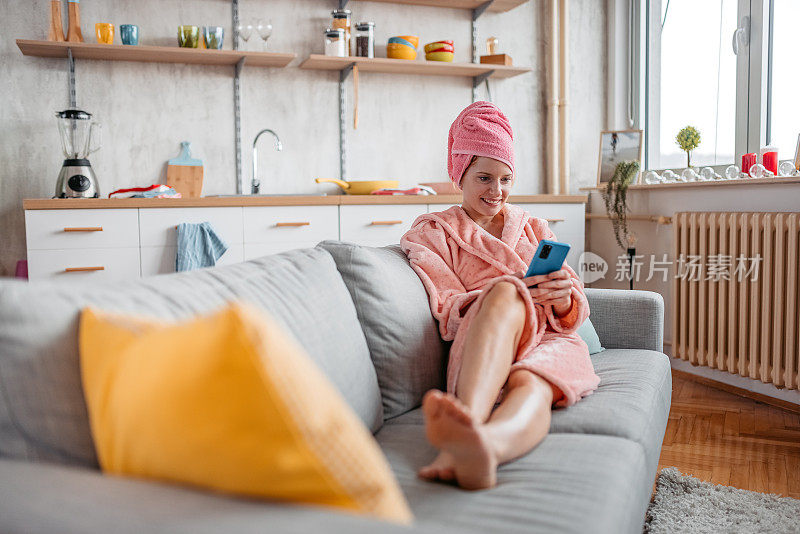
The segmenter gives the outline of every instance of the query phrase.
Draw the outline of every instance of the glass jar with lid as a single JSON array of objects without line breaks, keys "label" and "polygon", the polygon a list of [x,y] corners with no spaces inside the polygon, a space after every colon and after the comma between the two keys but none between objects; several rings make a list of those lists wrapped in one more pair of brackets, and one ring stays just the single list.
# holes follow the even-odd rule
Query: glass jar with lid
[{"label": "glass jar with lid", "polygon": [[345,32],[345,56],[351,55],[351,48],[350,44],[351,40],[351,11],[347,9],[337,9],[332,11],[333,21],[332,19],[331,29],[342,28]]},{"label": "glass jar with lid", "polygon": [[345,38],[345,30],[341,28],[327,28],[324,32],[324,54],[327,56],[343,57],[347,56],[345,46],[346,39]]},{"label": "glass jar with lid", "polygon": [[355,56],[373,58],[374,56],[374,22],[360,22],[356,24],[355,47]]}]

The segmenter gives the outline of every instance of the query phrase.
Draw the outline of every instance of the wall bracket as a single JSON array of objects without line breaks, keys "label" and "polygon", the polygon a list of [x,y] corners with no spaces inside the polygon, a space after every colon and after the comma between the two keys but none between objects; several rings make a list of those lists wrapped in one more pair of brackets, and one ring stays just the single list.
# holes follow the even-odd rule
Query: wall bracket
[{"label": "wall bracket", "polygon": [[[494,0],[489,0],[472,10],[471,29],[471,59],[472,63],[478,63],[477,44],[477,27],[476,22],[481,15],[491,6]],[[474,102],[478,99],[477,88],[481,80],[476,83],[473,79],[472,100]],[[488,83],[487,81],[487,92],[489,92]]]},{"label": "wall bracket", "polygon": [[489,0],[472,10],[472,20],[475,21],[493,4],[494,0]]},{"label": "wall bracket", "polygon": [[68,56],[67,55],[68,62],[68,87],[69,107],[73,109],[77,108],[76,86],[75,71],[75,63],[71,48],[67,48]]},{"label": "wall bracket", "polygon": [[483,73],[473,77],[473,89],[476,89],[479,85],[485,81],[494,74],[495,70],[490,70],[490,71]]},{"label": "wall bracket", "polygon": [[[235,162],[235,170],[236,190],[239,195],[245,192],[242,168],[241,114],[241,93],[240,76],[245,62],[245,58],[241,58],[237,63],[234,70],[234,76],[233,85],[234,93],[233,97],[234,111]],[[232,48],[237,51],[239,47],[239,19],[238,0],[232,0]]]},{"label": "wall bracket", "polygon": [[345,82],[353,70],[356,63],[352,62],[339,72],[339,123],[340,145],[340,179],[345,181],[347,177],[346,160],[346,124],[345,120],[346,103]]}]

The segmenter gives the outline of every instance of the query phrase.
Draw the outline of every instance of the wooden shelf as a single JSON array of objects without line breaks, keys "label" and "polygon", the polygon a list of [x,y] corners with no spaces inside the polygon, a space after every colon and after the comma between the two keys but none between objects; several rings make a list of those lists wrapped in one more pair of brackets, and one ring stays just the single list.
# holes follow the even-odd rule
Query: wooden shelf
[{"label": "wooden shelf", "polygon": [[474,77],[494,71],[490,78],[508,78],[530,72],[530,68],[474,63],[454,63],[420,60],[409,60],[384,58],[338,57],[312,54],[299,67],[303,69],[327,70],[340,71],[352,64],[356,64],[361,72],[371,72],[424,75]]},{"label": "wooden shelf", "polygon": [[74,59],[83,59],[169,63],[234,66],[244,57],[246,66],[271,67],[284,67],[295,58],[297,54],[198,49],[176,47],[108,45],[100,44],[25,40],[17,39],[16,43],[23,54],[27,56],[58,58],[66,58],[71,48]]},{"label": "wooden shelf", "polygon": [[[372,0],[379,2],[410,5],[419,5],[446,8],[468,9],[472,10],[480,7],[487,0]],[[495,0],[487,9],[488,12],[506,12],[527,2],[529,0]]]}]

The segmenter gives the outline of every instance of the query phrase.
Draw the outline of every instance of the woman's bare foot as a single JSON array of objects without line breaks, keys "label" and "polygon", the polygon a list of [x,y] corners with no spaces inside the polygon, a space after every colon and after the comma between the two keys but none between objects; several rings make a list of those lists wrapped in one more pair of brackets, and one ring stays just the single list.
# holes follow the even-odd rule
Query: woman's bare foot
[{"label": "woman's bare foot", "polygon": [[455,480],[455,461],[452,455],[446,451],[441,451],[431,464],[421,468],[418,472],[419,477],[428,480],[434,480],[451,481]]},{"label": "woman's bare foot", "polygon": [[419,473],[422,478],[449,480],[455,479],[463,489],[482,489],[492,487],[496,484],[497,459],[483,431],[482,425],[476,422],[465,405],[453,395],[434,390],[430,390],[423,399],[423,411],[425,418],[427,439],[441,451],[433,463],[421,469]]}]

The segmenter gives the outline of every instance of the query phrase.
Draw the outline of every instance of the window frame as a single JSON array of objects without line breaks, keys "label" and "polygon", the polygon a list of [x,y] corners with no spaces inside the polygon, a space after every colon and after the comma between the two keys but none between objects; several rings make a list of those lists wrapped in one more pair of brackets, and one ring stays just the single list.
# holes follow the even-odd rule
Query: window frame
[{"label": "window frame", "polygon": [[[743,154],[751,152],[758,153],[761,147],[766,145],[768,129],[769,76],[770,14],[773,0],[737,0],[737,18],[740,28],[746,28],[747,44],[738,49],[736,74],[736,104],[734,161],[722,163],[712,166],[718,170],[733,163],[738,165]],[[644,155],[643,168],[650,169],[652,163],[660,158],[656,151],[660,149],[660,107],[661,7],[664,0],[608,0],[619,10],[621,2],[627,2],[628,20],[630,24],[625,35],[631,37],[628,52],[630,85],[625,89],[630,103],[635,103],[636,111],[633,115],[633,126],[644,130]],[[733,33],[726,39],[724,35],[721,42],[729,42],[733,47]]]}]

